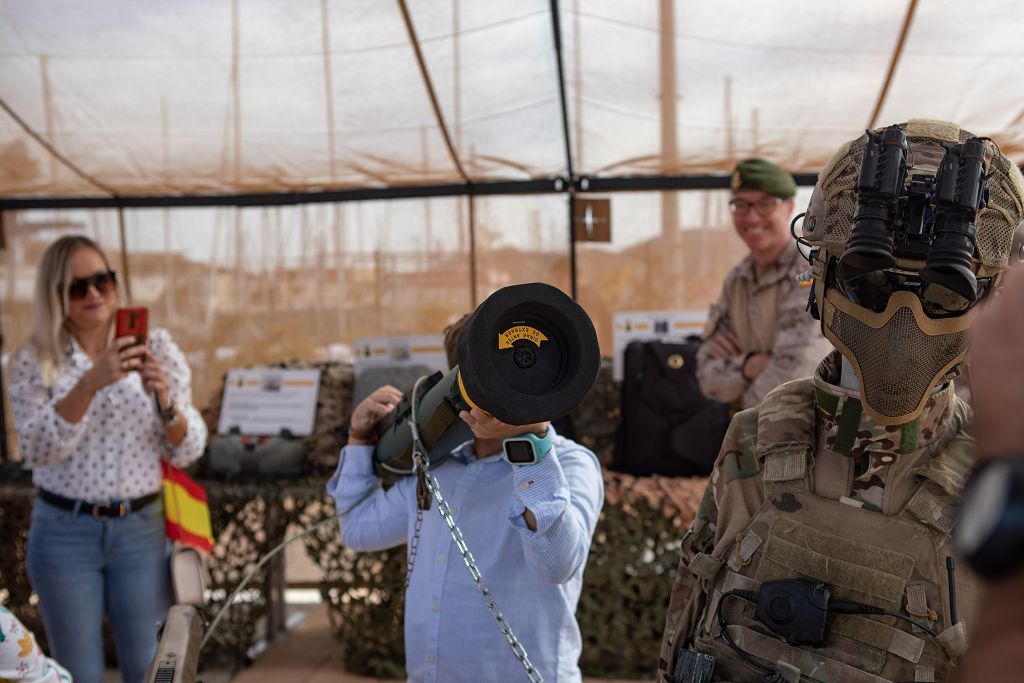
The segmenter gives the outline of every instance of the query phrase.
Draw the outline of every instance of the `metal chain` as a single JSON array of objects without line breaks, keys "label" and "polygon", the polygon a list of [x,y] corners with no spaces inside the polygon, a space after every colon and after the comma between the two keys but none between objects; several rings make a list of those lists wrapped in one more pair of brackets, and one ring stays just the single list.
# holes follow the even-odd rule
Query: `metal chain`
[{"label": "metal chain", "polygon": [[448,527],[451,536],[480,594],[500,631],[508,643],[515,657],[523,666],[527,679],[534,683],[543,683],[543,678],[530,662],[526,651],[503,616],[491,592],[487,587],[471,553],[467,546],[446,502],[441,494],[439,485],[436,479],[429,471],[429,461],[417,442],[414,442],[413,462],[415,470],[423,473],[427,487],[437,502],[438,512]]},{"label": "metal chain", "polygon": [[[527,679],[533,683],[543,683],[543,678],[530,662],[526,651],[503,616],[492,594],[487,587],[471,553],[467,546],[446,502],[441,494],[439,485],[436,479],[429,471],[429,459],[423,447],[417,423],[417,406],[420,387],[425,378],[421,377],[415,384],[411,394],[411,407],[410,426],[412,434],[412,449],[413,471],[417,479],[417,489],[424,484],[437,503],[438,512],[448,527],[451,536],[478,590],[493,618],[499,630],[509,644],[514,656],[523,666]],[[410,544],[405,588],[408,589],[418,549],[422,524],[423,510],[427,506],[421,504],[417,494],[417,514],[413,538]]]},{"label": "metal chain", "polygon": [[407,561],[407,571],[403,590],[407,591],[409,586],[418,550],[423,519],[423,510],[418,508],[416,516],[413,538],[409,546],[409,551]]}]

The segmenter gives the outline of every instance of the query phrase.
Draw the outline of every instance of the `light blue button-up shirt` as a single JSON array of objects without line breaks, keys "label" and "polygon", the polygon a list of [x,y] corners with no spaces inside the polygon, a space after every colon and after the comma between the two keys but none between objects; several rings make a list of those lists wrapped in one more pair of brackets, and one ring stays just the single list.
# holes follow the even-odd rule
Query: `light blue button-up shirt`
[{"label": "light blue button-up shirt", "polygon": [[[593,452],[552,432],[554,449],[537,465],[511,466],[498,454],[476,460],[471,441],[457,448],[449,458],[431,469],[484,579],[502,613],[547,683],[570,683],[582,681],[578,665],[582,638],[574,615],[581,590],[583,571],[604,495],[600,466]],[[433,501],[424,515],[417,557],[407,593],[405,639],[408,681],[418,683],[508,683],[526,679],[524,670],[493,621]],[[326,486],[340,513],[341,534],[346,545],[358,551],[381,550],[411,541],[416,514],[415,479],[407,476],[385,492],[372,469],[372,446],[348,446],[343,449],[338,469]],[[522,515],[528,507],[537,519],[537,532],[530,532]]]}]

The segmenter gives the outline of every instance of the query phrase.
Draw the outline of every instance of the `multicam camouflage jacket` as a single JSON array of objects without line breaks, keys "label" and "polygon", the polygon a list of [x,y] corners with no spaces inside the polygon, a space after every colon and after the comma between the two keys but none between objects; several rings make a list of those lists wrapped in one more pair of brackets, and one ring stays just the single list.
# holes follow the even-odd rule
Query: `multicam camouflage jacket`
[{"label": "multicam camouflage jacket", "polygon": [[[667,615],[658,680],[670,681],[680,647],[716,656],[716,681],[760,681],[763,671],[740,659],[721,637],[722,624],[744,651],[792,681],[944,681],[966,642],[966,625],[974,615],[976,580],[965,571],[957,571],[958,623],[952,624],[945,565],[951,528],[962,487],[973,461],[973,439],[967,431],[973,415],[948,385],[931,395],[920,417],[904,425],[880,426],[864,413],[856,393],[837,387],[840,356],[835,351],[822,362],[813,378],[786,383],[769,394],[759,407],[735,415],[692,526],[682,539],[681,557]],[[825,648],[792,647],[753,618],[754,606],[736,598],[721,600],[732,589],[756,590],[766,580],[810,578],[830,584],[834,599],[858,601],[900,613],[932,628],[937,638],[892,617],[841,615],[830,619]]]},{"label": "multicam camouflage jacket", "polygon": [[[705,341],[718,331],[727,330],[735,334],[741,349],[740,354],[723,358],[710,358],[710,345],[702,345],[697,355],[698,363],[697,375],[702,391],[710,398],[746,408],[757,405],[768,391],[787,381],[811,375],[816,365],[832,348],[821,334],[818,323],[806,311],[809,289],[797,283],[797,277],[808,268],[794,242],[782,254],[777,264],[757,279],[753,257],[749,254],[729,272],[718,300],[712,305],[704,332]],[[742,375],[743,365],[749,353],[772,353],[772,360],[752,383]]]}]

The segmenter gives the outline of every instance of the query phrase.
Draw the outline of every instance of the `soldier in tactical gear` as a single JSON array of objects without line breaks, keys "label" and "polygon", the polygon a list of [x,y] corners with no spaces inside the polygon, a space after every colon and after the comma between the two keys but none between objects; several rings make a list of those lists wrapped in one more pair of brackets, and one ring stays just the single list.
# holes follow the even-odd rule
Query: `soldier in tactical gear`
[{"label": "soldier in tactical gear", "polygon": [[851,681],[855,682],[946,681],[966,644],[976,605],[974,582],[965,570],[955,574],[949,540],[964,481],[974,461],[971,409],[953,394],[952,380],[962,362],[975,304],[998,288],[1003,273],[1019,256],[1024,227],[1024,179],[993,143],[943,121],[915,120],[869,133],[842,146],[820,175],[803,224],[804,239],[812,246],[810,314],[819,319],[823,334],[836,347],[811,378],[789,382],[770,392],[759,406],[734,416],[695,521],[682,540],[682,555],[668,609],[658,681]]}]

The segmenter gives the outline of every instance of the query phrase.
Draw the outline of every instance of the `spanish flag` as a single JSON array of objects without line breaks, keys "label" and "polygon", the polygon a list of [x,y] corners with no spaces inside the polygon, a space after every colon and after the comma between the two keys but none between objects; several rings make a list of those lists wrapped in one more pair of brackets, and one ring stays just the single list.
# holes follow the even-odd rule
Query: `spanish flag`
[{"label": "spanish flag", "polygon": [[206,491],[182,471],[166,462],[162,462],[166,523],[167,538],[209,553],[214,544]]}]

